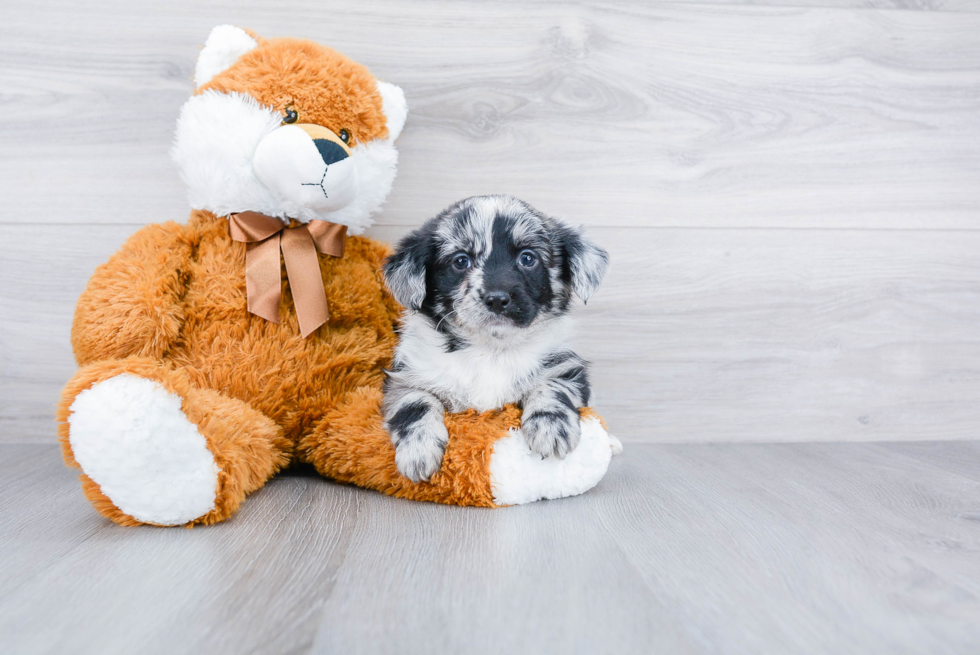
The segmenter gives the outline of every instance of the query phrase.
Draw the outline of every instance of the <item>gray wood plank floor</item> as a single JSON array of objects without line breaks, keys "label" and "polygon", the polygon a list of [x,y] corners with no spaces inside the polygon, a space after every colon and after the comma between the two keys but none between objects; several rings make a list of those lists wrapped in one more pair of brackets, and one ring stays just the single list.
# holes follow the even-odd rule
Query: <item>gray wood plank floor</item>
[{"label": "gray wood plank floor", "polygon": [[119,528],[97,516],[82,498],[73,473],[62,466],[56,448],[43,445],[0,445],[0,649],[5,653],[132,653],[233,652],[238,653],[977,653],[980,646],[980,445],[977,441],[891,444],[658,444],[629,446],[597,488],[583,497],[490,511],[405,502],[304,475],[280,476],[248,501],[239,515],[223,525],[194,529]]}]

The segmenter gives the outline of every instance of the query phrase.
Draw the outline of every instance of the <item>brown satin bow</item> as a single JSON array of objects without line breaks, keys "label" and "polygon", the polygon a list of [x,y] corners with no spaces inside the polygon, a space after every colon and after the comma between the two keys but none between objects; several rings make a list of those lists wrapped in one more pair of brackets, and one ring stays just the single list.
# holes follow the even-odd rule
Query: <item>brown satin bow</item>
[{"label": "brown satin bow", "polygon": [[248,311],[274,323],[279,324],[279,307],[281,296],[281,271],[279,254],[281,250],[302,336],[305,338],[328,320],[327,300],[319,265],[317,252],[337,257],[343,257],[346,238],[347,226],[316,220],[290,228],[279,219],[258,212],[246,211],[229,215],[229,230],[232,240],[246,243],[246,283]]}]

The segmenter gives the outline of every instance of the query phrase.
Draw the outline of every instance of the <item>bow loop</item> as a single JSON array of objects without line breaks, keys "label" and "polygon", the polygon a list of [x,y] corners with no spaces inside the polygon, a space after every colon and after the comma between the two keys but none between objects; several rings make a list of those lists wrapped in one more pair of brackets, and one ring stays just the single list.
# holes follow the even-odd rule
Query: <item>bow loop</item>
[{"label": "bow loop", "polygon": [[281,219],[257,212],[247,211],[229,215],[229,232],[232,239],[236,241],[249,243],[262,241],[280,232],[286,227]]},{"label": "bow loop", "polygon": [[301,332],[304,339],[329,319],[326,295],[320,270],[317,252],[336,257],[343,257],[347,227],[325,221],[314,220],[294,227],[285,226],[280,219],[257,212],[248,211],[229,215],[229,233],[233,241],[246,243],[246,283],[248,311],[274,323],[279,324],[279,308],[281,297],[281,272],[279,255],[281,250]]},{"label": "bow loop", "polygon": [[318,220],[312,220],[307,227],[313,241],[316,245],[317,250],[321,253],[339,258],[343,257],[345,249],[347,226],[337,224]]}]

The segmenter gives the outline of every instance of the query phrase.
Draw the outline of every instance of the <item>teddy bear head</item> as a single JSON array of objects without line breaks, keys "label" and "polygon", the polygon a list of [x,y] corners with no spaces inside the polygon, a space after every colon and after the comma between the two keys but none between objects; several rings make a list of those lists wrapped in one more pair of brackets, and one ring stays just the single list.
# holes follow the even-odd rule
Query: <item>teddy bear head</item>
[{"label": "teddy bear head", "polygon": [[214,28],[198,58],[195,73],[196,93],[182,108],[171,153],[188,187],[191,206],[223,216],[248,210],[303,222],[318,219],[348,226],[350,234],[358,234],[371,225],[371,215],[379,209],[392,187],[398,158],[394,144],[408,114],[402,89],[374,78],[367,68],[331,49],[310,41],[290,38],[265,39],[237,27],[226,25]]}]

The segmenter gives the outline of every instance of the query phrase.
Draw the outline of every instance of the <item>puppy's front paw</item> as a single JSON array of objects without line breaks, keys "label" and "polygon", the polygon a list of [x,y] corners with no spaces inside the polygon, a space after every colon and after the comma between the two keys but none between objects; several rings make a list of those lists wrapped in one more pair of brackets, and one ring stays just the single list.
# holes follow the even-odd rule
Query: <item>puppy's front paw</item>
[{"label": "puppy's front paw", "polygon": [[444,454],[445,447],[444,443],[433,440],[425,441],[402,441],[396,447],[396,467],[401,474],[413,482],[428,481],[440,468]]},{"label": "puppy's front paw", "polygon": [[581,428],[577,414],[561,411],[536,411],[522,418],[522,424],[521,428],[530,449],[543,457],[554,455],[563,460],[579,443],[581,436]]},{"label": "puppy's front paw", "polygon": [[395,460],[398,471],[404,476],[414,482],[427,481],[440,468],[448,439],[448,432],[442,417],[433,415],[403,428],[398,432],[395,447]]}]

